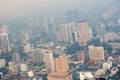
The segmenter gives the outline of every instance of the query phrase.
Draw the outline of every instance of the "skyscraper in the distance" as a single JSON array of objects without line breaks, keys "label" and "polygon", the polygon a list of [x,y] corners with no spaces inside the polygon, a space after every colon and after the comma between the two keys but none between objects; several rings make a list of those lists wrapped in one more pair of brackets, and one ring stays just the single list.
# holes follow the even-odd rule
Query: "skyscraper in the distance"
[{"label": "skyscraper in the distance", "polygon": [[20,61],[20,55],[16,50],[12,55],[12,61],[16,63],[19,63]]},{"label": "skyscraper in the distance", "polygon": [[84,51],[78,51],[77,53],[77,57],[79,61],[83,64],[85,60],[85,55]]},{"label": "skyscraper in the distance", "polygon": [[32,49],[31,43],[25,42],[23,46],[24,50],[24,53],[29,53],[33,50]]},{"label": "skyscraper in the distance", "polygon": [[11,49],[10,48],[9,39],[8,38],[8,34],[7,25],[2,25],[0,28],[0,34],[2,46],[2,52],[5,53],[9,53]]},{"label": "skyscraper in the distance", "polygon": [[60,30],[57,34],[57,40],[61,42],[63,41],[64,42],[69,42],[73,41],[72,36],[72,34],[75,30],[75,23],[73,21],[72,23],[64,24],[60,24],[60,28],[59,26]]},{"label": "skyscraper in the distance", "polygon": [[54,62],[53,56],[53,52],[49,50],[46,50],[43,55],[43,59],[45,64],[47,73],[54,72],[55,71]]},{"label": "skyscraper in the distance", "polygon": [[86,45],[87,43],[91,38],[91,36],[90,32],[91,34],[88,24],[88,22],[84,20],[82,22],[81,20],[78,24],[78,35],[79,33],[78,38],[78,43],[82,45]]},{"label": "skyscraper in the distance", "polygon": [[96,28],[97,32],[97,37],[99,38],[104,36],[106,32],[105,25],[104,23],[99,22]]},{"label": "skyscraper in the distance", "polygon": [[33,63],[38,65],[43,63],[43,55],[40,49],[38,48],[37,50],[36,48],[33,52],[32,50],[31,58],[32,56],[32,61]]},{"label": "skyscraper in the distance", "polygon": [[77,42],[78,40],[78,32],[76,31],[77,32],[73,32],[72,35],[72,40],[73,42]]},{"label": "skyscraper in the distance", "polygon": [[29,41],[29,33],[27,32],[23,32],[23,41],[25,42]]},{"label": "skyscraper in the distance", "polygon": [[69,40],[72,41],[73,41],[72,33],[76,32],[75,31],[75,29],[76,23],[74,22],[72,22],[68,24],[68,35],[69,33],[68,37],[69,35]]}]

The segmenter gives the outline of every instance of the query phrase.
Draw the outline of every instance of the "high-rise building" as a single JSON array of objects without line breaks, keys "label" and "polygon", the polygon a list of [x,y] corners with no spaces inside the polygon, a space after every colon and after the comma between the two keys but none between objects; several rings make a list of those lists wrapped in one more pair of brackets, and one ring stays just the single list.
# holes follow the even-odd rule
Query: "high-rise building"
[{"label": "high-rise building", "polygon": [[75,28],[76,24],[73,22],[72,22],[68,24],[68,32],[69,40],[72,41],[73,41],[72,34],[73,33],[75,32]]},{"label": "high-rise building", "polygon": [[55,21],[53,16],[50,16],[50,24],[53,24],[54,22]]},{"label": "high-rise building", "polygon": [[78,32],[73,32],[72,35],[73,42],[77,42],[78,40]]},{"label": "high-rise building", "polygon": [[12,54],[12,61],[16,63],[19,63],[20,61],[20,54],[17,52],[16,52]]},{"label": "high-rise building", "polygon": [[35,27],[34,19],[30,19],[29,21],[28,19],[28,27]]},{"label": "high-rise building", "polygon": [[55,32],[55,25],[53,24],[49,24],[48,27],[50,36],[51,34],[52,36]]},{"label": "high-rise building", "polygon": [[69,71],[69,68],[68,59],[66,55],[61,55],[63,56],[59,56],[59,57],[55,59],[55,72],[49,73],[47,77],[48,79],[49,80],[72,80],[72,77]]},{"label": "high-rise building", "polygon": [[119,17],[117,21],[118,25],[120,25],[120,19]]},{"label": "high-rise building", "polygon": [[5,59],[0,59],[0,68],[1,68],[5,67],[6,63]]},{"label": "high-rise building", "polygon": [[48,50],[46,51],[45,51],[43,55],[43,59],[45,64],[47,73],[54,72],[55,71],[54,62],[53,55],[52,51]]},{"label": "high-rise building", "polygon": [[56,32],[56,40],[60,42],[62,41],[61,38],[60,32]]},{"label": "high-rise building", "polygon": [[63,55],[65,56],[60,56],[57,58],[56,58],[54,62],[55,62],[55,69],[57,73],[62,74],[63,74],[69,71],[69,67],[68,60],[67,56]]},{"label": "high-rise building", "polygon": [[25,32],[23,32],[23,41],[25,42],[29,41],[29,33]]},{"label": "high-rise building", "polygon": [[28,27],[32,28],[35,27],[39,27],[40,25],[40,18],[39,17],[37,18],[32,18],[28,20]]},{"label": "high-rise building", "polygon": [[27,53],[31,52],[32,50],[31,44],[27,42],[25,43],[24,44],[24,52]]},{"label": "high-rise building", "polygon": [[87,43],[91,38],[90,32],[88,24],[88,22],[84,20],[85,21],[80,21],[78,24],[78,32],[79,36],[78,34],[78,40],[79,44],[86,45]]},{"label": "high-rise building", "polygon": [[60,37],[61,41],[68,42],[69,42],[69,37],[68,34],[69,36],[68,31],[68,25],[66,24],[61,24],[60,27]]},{"label": "high-rise building", "polygon": [[42,54],[40,49],[37,49],[33,51],[31,57],[32,55],[32,62],[35,64],[42,64],[43,62],[43,52]]},{"label": "high-rise building", "polygon": [[8,33],[8,25],[2,25],[0,28],[0,33]]},{"label": "high-rise building", "polygon": [[92,39],[93,35],[93,33],[91,28],[89,28],[89,38]]},{"label": "high-rise building", "polygon": [[39,27],[40,25],[40,19],[38,18],[36,18],[36,26]]},{"label": "high-rise building", "polygon": [[93,46],[89,46],[89,59],[92,60],[105,60],[104,48],[102,46],[98,46],[96,47],[92,45]]},{"label": "high-rise building", "polygon": [[85,60],[85,55],[84,51],[79,51],[78,50],[77,55],[78,60],[82,62],[83,64]]},{"label": "high-rise building", "polygon": [[63,41],[64,42],[69,42],[73,40],[72,38],[72,34],[75,30],[75,23],[71,23],[67,24],[60,24],[60,28],[59,26],[60,30],[57,34],[57,40],[61,42]]},{"label": "high-rise building", "polygon": [[2,27],[0,29],[0,34],[2,46],[2,52],[5,53],[9,53],[11,49],[10,48],[9,40],[8,37],[8,33],[7,26],[6,25],[2,25]]},{"label": "high-rise building", "polygon": [[47,34],[49,31],[49,25],[48,27],[49,23],[48,16],[46,16],[45,15],[43,24],[44,28],[44,30]]},{"label": "high-rise building", "polygon": [[99,38],[104,36],[106,32],[105,25],[104,23],[98,23],[97,28],[96,26],[97,30],[97,37]]}]

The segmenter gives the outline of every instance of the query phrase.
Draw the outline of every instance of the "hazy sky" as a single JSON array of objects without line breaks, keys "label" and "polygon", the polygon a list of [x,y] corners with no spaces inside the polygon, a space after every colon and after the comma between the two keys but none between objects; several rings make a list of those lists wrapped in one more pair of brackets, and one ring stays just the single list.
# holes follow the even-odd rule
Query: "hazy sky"
[{"label": "hazy sky", "polygon": [[55,10],[60,11],[64,10],[62,9],[81,8],[78,6],[83,6],[83,5],[87,7],[90,7],[90,5],[94,4],[95,1],[97,2],[100,1],[104,1],[106,0],[0,0],[0,20],[11,19],[15,17],[27,16],[32,15],[45,14],[43,13],[51,12]]},{"label": "hazy sky", "polygon": [[36,13],[37,11],[43,13],[49,10],[53,10],[57,8],[60,9],[60,7],[63,8],[62,6],[69,5],[72,3],[75,3],[80,0],[0,0],[0,16],[4,16],[2,17],[7,16],[11,16],[15,15],[16,16],[20,16],[24,14],[25,15],[29,13],[30,14]]}]

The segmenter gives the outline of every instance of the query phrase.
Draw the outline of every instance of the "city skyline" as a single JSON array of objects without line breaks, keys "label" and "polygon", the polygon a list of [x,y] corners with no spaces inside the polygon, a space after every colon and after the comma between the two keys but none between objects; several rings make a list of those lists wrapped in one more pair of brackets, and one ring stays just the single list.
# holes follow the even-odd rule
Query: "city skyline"
[{"label": "city skyline", "polygon": [[120,78],[120,20],[120,6],[118,0],[59,0],[61,1],[52,0],[0,0],[0,80],[119,80]]},{"label": "city skyline", "polygon": [[[116,5],[118,1],[110,0],[103,1],[89,0],[62,0],[58,1],[54,0],[49,1],[49,0],[24,0],[26,1],[22,0],[1,0],[0,3],[0,21],[4,22],[16,19],[16,18],[18,19],[22,17],[24,18],[25,17],[31,17],[42,16],[40,15],[44,16],[57,14],[58,16],[60,12],[61,13],[62,13],[68,10],[75,9],[80,9],[80,11],[86,11],[103,8],[107,6],[112,6],[110,5],[114,4]],[[98,7],[95,7],[96,6]]]}]

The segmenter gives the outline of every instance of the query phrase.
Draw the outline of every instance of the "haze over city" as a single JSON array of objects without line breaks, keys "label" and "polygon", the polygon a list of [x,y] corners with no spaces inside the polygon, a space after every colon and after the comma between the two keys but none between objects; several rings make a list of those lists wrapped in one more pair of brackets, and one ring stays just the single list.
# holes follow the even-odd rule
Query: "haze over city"
[{"label": "haze over city", "polygon": [[76,9],[80,9],[81,13],[83,11],[86,11],[94,9],[99,9],[110,6],[115,4],[119,3],[119,1],[117,0],[104,0],[106,1],[102,0],[58,0],[60,1],[54,0],[0,0],[0,21],[2,21],[11,20],[15,18],[25,17],[34,16],[32,17],[36,16],[51,15],[62,13],[66,11],[67,10]]},{"label": "haze over city", "polygon": [[120,0],[0,0],[0,80],[120,80],[120,4]]}]

